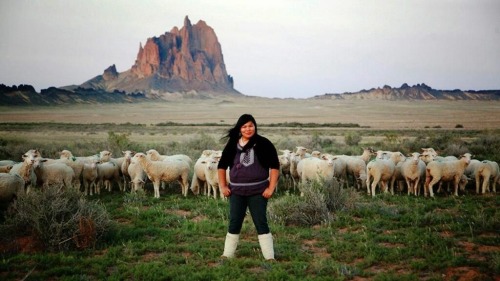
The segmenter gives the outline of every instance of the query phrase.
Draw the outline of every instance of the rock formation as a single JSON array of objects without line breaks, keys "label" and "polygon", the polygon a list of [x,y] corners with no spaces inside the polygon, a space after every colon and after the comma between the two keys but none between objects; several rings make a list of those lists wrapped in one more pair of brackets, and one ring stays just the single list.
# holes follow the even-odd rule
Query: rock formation
[{"label": "rock formation", "polygon": [[349,92],[338,94],[327,94],[315,96],[312,99],[344,99],[348,100],[352,99],[373,100],[453,100],[500,100],[500,90],[487,90],[475,91],[471,90],[467,91],[459,90],[436,90],[423,83],[412,86],[410,86],[405,82],[401,87],[395,88],[385,85],[381,88],[373,88],[369,90],[362,90],[358,92]]},{"label": "rock formation", "polygon": [[114,65],[106,69],[102,75],[97,76],[82,84],[81,88],[90,88],[111,91],[117,90],[129,92],[157,93],[174,92],[186,92],[193,91],[200,92],[240,94],[234,89],[233,78],[227,72],[223,58],[221,46],[213,29],[201,20],[193,26],[186,15],[183,27],[179,30],[176,26],[170,31],[158,37],[148,38],[144,46],[140,45],[136,60],[132,68],[119,74]]}]

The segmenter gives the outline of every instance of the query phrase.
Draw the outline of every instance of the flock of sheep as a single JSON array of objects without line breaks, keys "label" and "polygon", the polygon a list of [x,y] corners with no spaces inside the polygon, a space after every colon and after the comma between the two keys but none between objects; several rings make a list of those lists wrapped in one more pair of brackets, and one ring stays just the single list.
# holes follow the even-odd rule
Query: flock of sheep
[{"label": "flock of sheep", "polygon": [[452,184],[454,188],[453,195],[458,195],[458,188],[464,190],[469,180],[475,180],[476,186],[476,193],[490,192],[490,184],[494,193],[496,190],[496,184],[500,182],[500,172],[498,163],[488,160],[480,161],[472,158],[471,153],[466,153],[458,158],[454,156],[440,157],[433,148],[422,148],[422,153],[415,152],[407,157],[400,152],[382,151],[375,151],[371,148],[364,148],[363,154],[355,156],[323,154],[317,151],[307,153],[306,147],[296,147],[296,151],[281,150],[280,158],[282,173],[285,177],[289,178],[294,186],[299,186],[313,180],[320,180],[330,185],[335,179],[344,187],[349,185],[348,178],[352,178],[353,185],[359,190],[366,187],[368,195],[375,196],[377,187],[383,192],[389,192],[393,195],[396,182],[399,190],[407,190],[408,195],[412,194],[418,196],[423,189],[425,197],[429,194],[432,198],[434,194],[433,187],[438,183],[440,190],[443,183]]},{"label": "flock of sheep", "polygon": [[[201,192],[208,196],[224,198],[219,189],[218,182],[217,167],[222,151],[218,150],[204,150],[194,164],[191,158],[184,154],[162,155],[152,148],[145,153],[126,150],[119,158],[113,158],[111,152],[104,150],[97,155],[77,157],[67,150],[60,151],[60,159],[43,158],[39,150],[31,149],[21,156],[23,161],[18,163],[11,160],[0,160],[0,202],[10,202],[20,193],[28,192],[32,188],[45,188],[51,185],[81,190],[86,195],[100,194],[102,188],[110,191],[116,185],[120,191],[136,191],[143,188],[148,179],[153,185],[155,199],[160,197],[160,187],[167,183],[178,181],[181,186],[183,195],[187,196],[189,188],[196,196]],[[453,185],[453,194],[458,195],[459,186],[462,191],[470,179],[475,180],[476,193],[496,192],[496,184],[500,182],[499,164],[493,161],[472,159],[472,154],[466,153],[459,158],[453,156],[439,157],[433,148],[423,148],[421,153],[415,152],[407,157],[400,152],[382,151],[375,151],[371,148],[365,148],[362,154],[357,156],[324,154],[317,151],[310,152],[304,147],[296,147],[296,151],[280,150],[281,175],[284,179],[285,187],[299,188],[308,182],[319,181],[329,186],[336,181],[344,188],[348,188],[351,182],[354,187],[359,190],[366,188],[368,195],[375,196],[377,187],[382,192],[389,192],[393,194],[396,183],[399,190],[418,196],[423,189],[425,196],[434,196],[434,186],[438,184],[440,190],[442,184]],[[188,178],[191,170],[193,166],[191,185]]]}]

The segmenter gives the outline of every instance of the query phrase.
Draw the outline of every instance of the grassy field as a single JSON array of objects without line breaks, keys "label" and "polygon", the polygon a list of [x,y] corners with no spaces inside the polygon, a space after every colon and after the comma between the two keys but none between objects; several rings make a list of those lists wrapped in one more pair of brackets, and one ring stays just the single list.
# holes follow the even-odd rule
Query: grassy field
[{"label": "grassy field", "polygon": [[[152,187],[148,183],[145,194],[132,195],[114,191],[85,199],[104,206],[113,222],[112,228],[94,247],[78,250],[49,252],[38,247],[30,236],[7,233],[0,227],[0,280],[500,280],[500,215],[497,211],[500,201],[497,194],[475,195],[471,186],[457,198],[443,192],[433,199],[402,194],[368,197],[364,191],[345,190],[349,207],[331,212],[329,219],[313,225],[284,225],[281,220],[271,219],[271,228],[274,234],[277,262],[271,264],[263,261],[251,218],[245,221],[236,259],[220,263],[219,258],[222,251],[227,224],[227,202],[190,194],[185,198],[181,196],[179,186],[174,184],[161,192],[161,199],[152,199]],[[90,155],[109,148],[117,155],[126,148],[142,151],[152,148],[166,154],[184,153],[196,159],[204,148],[220,149],[223,144],[218,140],[241,113],[253,113],[259,123],[259,132],[268,137],[281,149],[292,149],[297,145],[332,153],[360,154],[363,146],[371,146],[376,149],[410,151],[431,145],[444,153],[453,154],[466,150],[471,151],[480,159],[500,160],[500,102],[423,102],[271,100],[249,98],[242,100],[176,100],[160,103],[21,108],[0,108],[0,159],[15,159],[28,149],[39,148],[46,157],[57,157],[58,150],[69,149],[76,155]],[[288,200],[301,200],[296,191],[286,189],[281,179],[278,190],[269,203],[271,208]],[[282,122],[357,124],[361,127],[343,127],[271,126]],[[348,134],[361,136],[360,142],[353,145],[345,144]],[[458,123],[464,128],[455,128]],[[177,123],[157,125],[166,122]]]}]

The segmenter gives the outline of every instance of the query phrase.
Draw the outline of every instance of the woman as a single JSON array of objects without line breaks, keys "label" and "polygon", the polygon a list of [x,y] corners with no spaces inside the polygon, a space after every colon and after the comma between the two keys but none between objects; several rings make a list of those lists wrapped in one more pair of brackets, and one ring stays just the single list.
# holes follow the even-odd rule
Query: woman
[{"label": "woman", "polygon": [[[258,239],[265,260],[274,260],[274,254],[273,239],[267,221],[267,202],[274,192],[277,184],[279,173],[279,161],[275,147],[267,138],[260,136],[257,132],[257,124],[253,116],[248,114],[243,114],[238,120],[234,127],[230,129],[225,137],[227,142],[218,165],[219,186],[224,196],[229,197],[229,225],[222,257],[233,258],[239,241],[239,237],[246,211],[248,207],[258,234]],[[230,181],[229,186],[226,180],[226,169],[230,168],[229,177]]]}]

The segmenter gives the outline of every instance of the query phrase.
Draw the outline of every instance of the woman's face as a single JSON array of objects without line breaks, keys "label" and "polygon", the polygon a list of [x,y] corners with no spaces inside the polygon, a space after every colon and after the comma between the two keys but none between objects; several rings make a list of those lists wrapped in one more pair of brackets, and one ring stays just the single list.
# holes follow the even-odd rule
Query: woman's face
[{"label": "woman's face", "polygon": [[246,123],[240,128],[240,131],[242,138],[247,139],[251,138],[255,133],[255,126],[253,122],[251,121],[250,121]]}]

